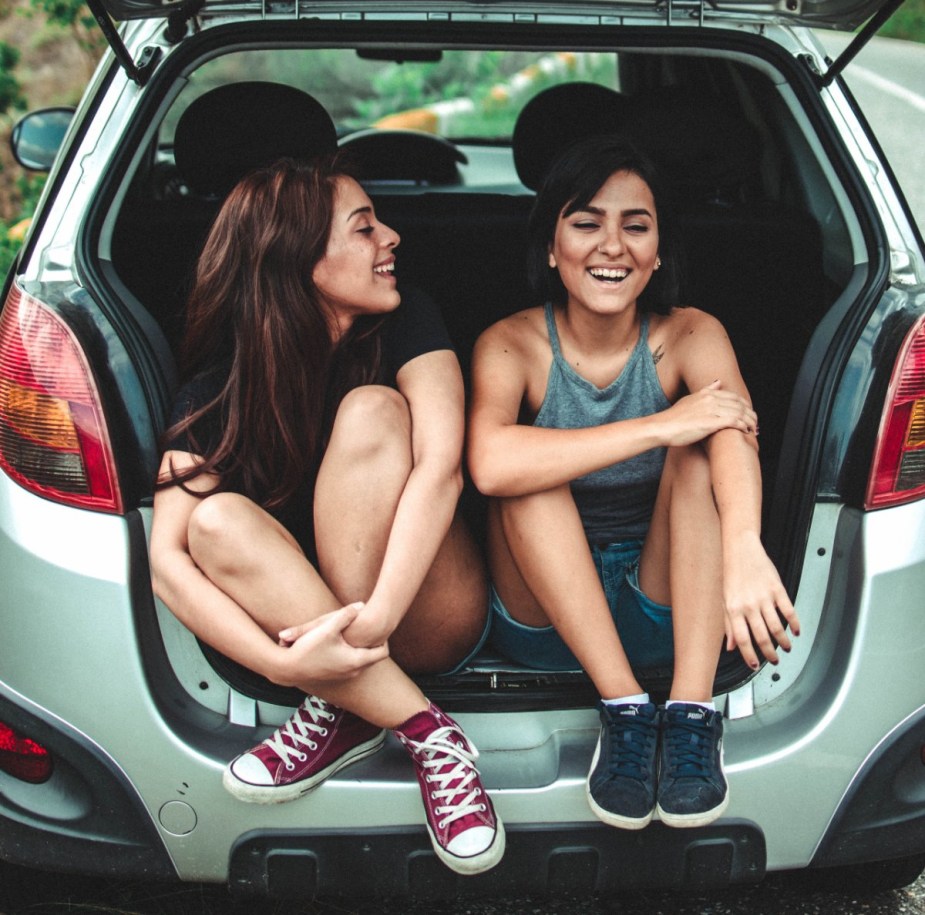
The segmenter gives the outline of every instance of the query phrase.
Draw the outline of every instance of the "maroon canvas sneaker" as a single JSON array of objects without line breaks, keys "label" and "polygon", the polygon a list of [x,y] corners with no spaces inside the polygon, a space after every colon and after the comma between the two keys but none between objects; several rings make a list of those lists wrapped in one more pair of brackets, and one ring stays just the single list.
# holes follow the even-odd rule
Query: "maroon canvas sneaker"
[{"label": "maroon canvas sneaker", "polygon": [[246,802],[267,804],[288,801],[307,793],[340,769],[377,751],[385,739],[385,731],[346,711],[313,696],[308,696],[285,725],[260,744],[234,759],[224,770],[223,786],[236,797]]},{"label": "maroon canvas sneaker", "polygon": [[429,709],[415,715],[395,730],[395,734],[408,750],[415,763],[426,815],[427,827],[436,855],[456,873],[471,875],[488,870],[500,861],[505,847],[505,831],[482,784],[475,762],[479,753],[464,734],[457,723],[431,703]]}]

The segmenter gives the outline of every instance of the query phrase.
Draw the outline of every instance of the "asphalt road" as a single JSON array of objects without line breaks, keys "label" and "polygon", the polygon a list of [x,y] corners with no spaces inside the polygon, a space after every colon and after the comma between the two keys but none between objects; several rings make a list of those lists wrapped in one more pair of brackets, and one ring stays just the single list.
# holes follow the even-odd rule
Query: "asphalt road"
[{"label": "asphalt road", "polygon": [[[573,897],[465,899],[452,902],[383,901],[365,905],[308,902],[294,903],[232,899],[221,886],[154,886],[29,873],[15,868],[0,867],[0,915],[55,915],[59,913],[101,913],[149,915],[357,915],[592,915],[599,912],[615,915],[925,915],[925,877],[905,889],[868,897],[829,889],[822,892],[807,882],[806,875],[774,875],[758,886],[694,896],[658,893],[618,897]],[[921,228],[925,233],[925,171],[922,167],[922,143],[925,138],[925,46],[876,38],[847,70],[845,78],[887,155]],[[819,35],[833,56],[849,42],[848,35]]]},{"label": "asphalt road", "polygon": [[[925,233],[925,171],[922,167],[922,144],[925,139],[925,45],[883,38],[875,38],[845,71],[845,81],[867,118],[893,169],[921,230]],[[850,43],[851,36],[841,33],[818,32],[818,37],[833,58]]]}]

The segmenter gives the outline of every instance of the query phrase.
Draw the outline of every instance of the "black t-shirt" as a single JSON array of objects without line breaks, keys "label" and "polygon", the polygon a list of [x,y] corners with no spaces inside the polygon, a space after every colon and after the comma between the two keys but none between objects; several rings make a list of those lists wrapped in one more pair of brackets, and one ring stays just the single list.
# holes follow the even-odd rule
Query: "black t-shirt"
[{"label": "black t-shirt", "polygon": [[[396,376],[402,367],[416,357],[434,351],[453,348],[439,310],[430,298],[417,289],[402,289],[400,306],[386,318],[382,328],[382,383],[397,387]],[[169,422],[170,428],[218,396],[227,378],[228,366],[224,365],[199,374],[182,387],[175,398]],[[270,511],[294,536],[309,556],[314,558],[314,545],[312,515],[312,499],[314,480],[306,480],[286,504]],[[217,411],[212,411],[194,424],[193,428],[171,439],[163,449],[200,454],[210,452],[220,442],[223,420]]]}]

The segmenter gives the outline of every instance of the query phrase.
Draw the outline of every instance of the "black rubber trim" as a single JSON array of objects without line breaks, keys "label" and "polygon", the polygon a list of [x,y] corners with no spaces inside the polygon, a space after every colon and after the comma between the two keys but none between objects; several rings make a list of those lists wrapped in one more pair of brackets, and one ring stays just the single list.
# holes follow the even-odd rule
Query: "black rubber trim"
[{"label": "black rubber trim", "polygon": [[253,832],[242,837],[231,852],[229,884],[233,892],[279,898],[313,898],[319,896],[444,898],[448,897],[561,893],[587,893],[646,888],[717,888],[760,881],[765,876],[766,854],[764,835],[756,824],[743,820],[728,820],[695,830],[678,830],[656,823],[636,833],[597,824],[526,824],[508,829],[505,856],[493,870],[477,876],[460,877],[443,865],[434,853],[423,825],[418,828],[342,831],[338,833],[292,832]]}]

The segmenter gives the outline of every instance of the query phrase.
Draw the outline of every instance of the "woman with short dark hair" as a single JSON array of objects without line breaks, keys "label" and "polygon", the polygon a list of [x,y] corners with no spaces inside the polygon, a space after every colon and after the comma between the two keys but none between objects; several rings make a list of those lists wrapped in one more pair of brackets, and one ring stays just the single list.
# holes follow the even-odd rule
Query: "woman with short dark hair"
[{"label": "woman with short dark hair", "polygon": [[[791,642],[777,611],[796,633],[796,612],[760,542],[761,481],[757,453],[757,420],[728,338],[717,320],[702,311],[677,305],[676,251],[653,167],[641,153],[618,138],[604,136],[574,144],[552,165],[538,196],[530,222],[532,278],[546,305],[514,314],[489,328],[475,345],[468,462],[475,484],[492,499],[489,516],[489,553],[493,586],[493,645],[523,664],[549,670],[585,669],[599,691],[602,728],[586,787],[590,806],[603,822],[629,829],[643,828],[656,814],[669,826],[704,826],[724,812],[729,796],[722,765],[722,716],[712,704],[712,687],[723,639],[757,669],[753,637],[767,660],[777,661],[775,644],[787,650]],[[667,707],[657,708],[637,678],[637,670],[674,665]]]}]

